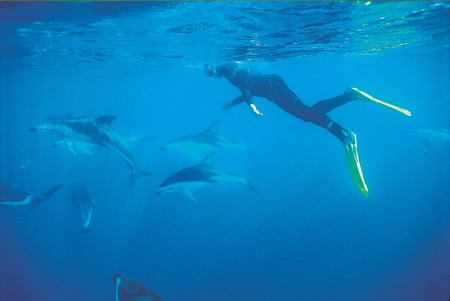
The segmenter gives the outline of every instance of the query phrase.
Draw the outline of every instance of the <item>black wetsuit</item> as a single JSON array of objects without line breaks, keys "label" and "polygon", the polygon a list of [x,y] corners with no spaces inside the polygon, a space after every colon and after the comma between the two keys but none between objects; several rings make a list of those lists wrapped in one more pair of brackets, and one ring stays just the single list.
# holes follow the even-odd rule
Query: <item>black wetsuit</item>
[{"label": "black wetsuit", "polygon": [[235,86],[240,89],[242,95],[238,97],[230,102],[234,105],[245,102],[250,105],[252,96],[263,97],[272,101],[285,111],[298,118],[304,121],[313,123],[329,131],[340,140],[344,140],[348,131],[332,120],[326,113],[352,100],[350,96],[345,93],[333,98],[321,101],[312,106],[305,105],[296,94],[289,88],[281,77],[273,74],[265,75],[242,68],[237,64],[231,63],[216,67],[217,74],[226,78]]}]

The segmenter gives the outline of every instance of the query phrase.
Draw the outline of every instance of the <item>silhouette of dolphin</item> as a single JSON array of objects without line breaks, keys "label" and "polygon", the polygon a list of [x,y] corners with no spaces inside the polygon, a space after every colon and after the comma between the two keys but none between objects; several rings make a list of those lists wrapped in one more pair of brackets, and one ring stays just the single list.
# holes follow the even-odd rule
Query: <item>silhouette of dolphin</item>
[{"label": "silhouette of dolphin", "polygon": [[72,191],[72,196],[71,198],[73,207],[75,212],[81,220],[83,228],[86,230],[90,225],[92,219],[93,207],[94,203],[95,203],[87,189],[81,185],[77,187]]},{"label": "silhouette of dolphin", "polygon": [[184,168],[174,173],[164,180],[155,194],[157,195],[168,192],[181,191],[190,199],[196,201],[196,200],[190,191],[219,182],[231,182],[243,185],[253,191],[257,191],[255,189],[248,180],[242,177],[230,175],[217,170],[212,167],[210,162],[212,154],[207,155],[199,164]]},{"label": "silhouette of dolphin", "polygon": [[161,298],[140,284],[139,284],[131,279],[122,275],[116,274],[113,277],[115,283],[116,295],[116,301],[164,301]]},{"label": "silhouette of dolphin", "polygon": [[167,143],[161,147],[161,150],[175,150],[184,152],[196,159],[203,159],[207,153],[210,153],[219,149],[232,149],[250,153],[245,146],[231,141],[218,132],[219,121],[216,121],[208,127],[205,131],[186,135],[175,139]]},{"label": "silhouette of dolphin", "polygon": [[422,128],[417,128],[406,130],[405,133],[412,133],[418,135],[424,142],[427,147],[432,148],[436,146],[441,145],[448,144],[450,141],[450,132],[449,128],[441,127],[420,127]]},{"label": "silhouette of dolphin", "polygon": [[53,187],[41,194],[37,194],[19,190],[14,189],[8,186],[0,184],[0,205],[11,206],[24,206],[29,205],[33,208],[35,208],[41,204],[59,190],[63,185],[61,184]]},{"label": "silhouette of dolphin", "polygon": [[118,117],[108,115],[95,118],[86,116],[76,115],[66,115],[64,116],[54,116],[50,117],[28,130],[31,132],[49,132],[58,134],[63,137],[66,145],[73,153],[77,153],[77,146],[82,146],[82,151],[89,152],[83,149],[90,145],[96,145],[104,147],[111,150],[124,159],[131,172],[129,181],[132,186],[139,177],[151,175],[149,172],[137,170],[135,162],[131,154],[128,144],[130,140],[111,127],[111,122]]}]

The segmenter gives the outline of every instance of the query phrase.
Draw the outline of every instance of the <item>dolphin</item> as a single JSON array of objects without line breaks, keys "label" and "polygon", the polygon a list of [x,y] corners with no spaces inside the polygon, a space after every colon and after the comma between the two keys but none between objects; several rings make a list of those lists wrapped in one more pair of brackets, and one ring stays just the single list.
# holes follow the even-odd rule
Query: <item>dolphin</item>
[{"label": "dolphin", "polygon": [[450,142],[450,129],[443,127],[424,127],[420,128],[417,128],[404,131],[407,133],[413,133],[417,135],[422,138],[424,142],[427,147],[432,148],[435,146],[447,144]]},{"label": "dolphin", "polygon": [[93,206],[95,203],[90,194],[85,187],[81,185],[77,187],[72,191],[72,204],[75,212],[81,220],[83,228],[88,229],[92,220]]},{"label": "dolphin", "polygon": [[113,277],[115,284],[116,297],[116,301],[164,301],[160,297],[143,286],[137,283],[131,279],[122,275],[116,274]]},{"label": "dolphin", "polygon": [[203,132],[195,133],[179,137],[165,144],[161,148],[161,150],[175,150],[184,152],[196,159],[202,160],[206,154],[219,149],[233,149],[245,152],[251,152],[246,147],[231,141],[219,133],[218,129],[219,121],[215,121],[205,130]]},{"label": "dolphin", "polygon": [[63,116],[52,116],[34,126],[29,129],[30,132],[45,132],[56,133],[64,138],[64,144],[72,153],[77,154],[79,150],[86,153],[91,153],[91,146],[100,146],[111,150],[124,159],[131,172],[129,181],[132,186],[139,177],[151,175],[149,172],[138,170],[129,148],[128,142],[138,140],[137,138],[128,138],[111,127],[111,122],[118,117],[108,115],[97,117],[97,118],[79,115],[65,115]]},{"label": "dolphin", "polygon": [[80,152],[86,154],[90,155],[94,154],[95,150],[101,147],[100,146],[100,145],[89,143],[90,142],[78,141],[64,138],[66,139],[58,141],[53,144],[54,147],[66,147],[73,155],[78,156]]},{"label": "dolphin", "polygon": [[[90,141],[82,141],[70,139],[65,138],[65,139],[58,141],[53,144],[54,147],[66,147],[70,152],[76,156],[78,156],[80,152],[86,154],[90,155],[94,154],[97,149],[101,148],[101,145],[89,142]],[[144,141],[149,141],[153,140],[153,136],[146,136],[138,135],[136,136],[122,136],[123,141],[129,142]]]},{"label": "dolphin", "polygon": [[61,184],[53,187],[41,194],[32,193],[20,190],[17,190],[11,187],[4,185],[0,184],[0,205],[13,206],[24,206],[29,205],[33,208],[35,208],[41,204],[59,190],[63,185]]},{"label": "dolphin", "polygon": [[174,173],[164,180],[154,195],[157,195],[168,192],[181,191],[189,198],[194,201],[196,201],[191,191],[218,182],[231,182],[243,185],[253,191],[257,191],[246,178],[226,174],[213,168],[210,163],[212,153],[207,156],[198,164],[184,168]]}]

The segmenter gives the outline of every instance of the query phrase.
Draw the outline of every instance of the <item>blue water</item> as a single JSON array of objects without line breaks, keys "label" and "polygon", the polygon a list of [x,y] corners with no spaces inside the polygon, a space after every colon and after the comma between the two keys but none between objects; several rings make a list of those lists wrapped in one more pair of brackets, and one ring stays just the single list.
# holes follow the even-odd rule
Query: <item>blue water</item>
[{"label": "blue water", "polygon": [[[449,296],[449,142],[430,147],[408,130],[423,127],[449,127],[449,86],[450,4],[446,2],[360,2],[266,2],[22,3],[0,3],[0,182],[38,194],[61,182],[64,187],[34,211],[28,207],[0,207],[0,301],[66,300],[70,301],[115,300],[113,274],[130,276],[168,301],[276,300],[289,301],[376,301],[447,301]],[[221,105],[239,95],[239,91],[224,79],[210,79],[203,74],[203,63],[222,63],[241,60],[264,73],[278,73],[307,105],[340,94],[349,86],[355,86],[382,99],[410,109],[412,118],[370,103],[350,103],[330,113],[331,118],[358,133],[359,153],[370,194],[366,199],[350,180],[341,144],[324,130],[294,118],[263,98],[253,99],[265,117],[254,117],[244,104],[224,113]],[[198,201],[194,202],[179,192],[154,196],[161,182],[172,173],[196,162],[181,152],[161,151],[160,146],[177,137],[205,129],[218,119],[222,133],[253,150],[252,154],[229,150],[218,151],[213,159],[217,168],[250,178],[258,193],[238,185],[219,183],[193,192]],[[154,136],[154,140],[134,143],[131,150],[139,168],[153,172],[153,176],[140,178],[133,187],[128,184],[129,169],[121,158],[107,149],[98,149],[95,154],[75,156],[65,149],[52,147],[59,137],[45,133],[29,133],[27,129],[51,115],[78,114],[91,116],[116,115],[113,127],[126,133]],[[96,203],[90,232],[78,234],[81,225],[71,205],[71,191],[79,185],[86,186]]]}]

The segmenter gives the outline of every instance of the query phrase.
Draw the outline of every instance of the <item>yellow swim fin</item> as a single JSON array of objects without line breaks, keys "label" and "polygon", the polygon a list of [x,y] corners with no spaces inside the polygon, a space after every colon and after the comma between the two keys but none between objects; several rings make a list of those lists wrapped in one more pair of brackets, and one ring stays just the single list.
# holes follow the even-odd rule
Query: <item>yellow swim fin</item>
[{"label": "yellow swim fin", "polygon": [[348,92],[349,92],[359,99],[367,101],[370,101],[387,107],[408,116],[411,116],[411,112],[408,110],[380,100],[370,95],[365,92],[358,89],[354,87],[353,87],[348,90]]},{"label": "yellow swim fin", "polygon": [[344,142],[344,147],[346,155],[346,161],[349,172],[351,177],[353,181],[361,192],[368,198],[368,188],[365,182],[363,174],[358,155],[357,146],[357,141],[356,134],[352,131],[350,131],[347,138]]}]

